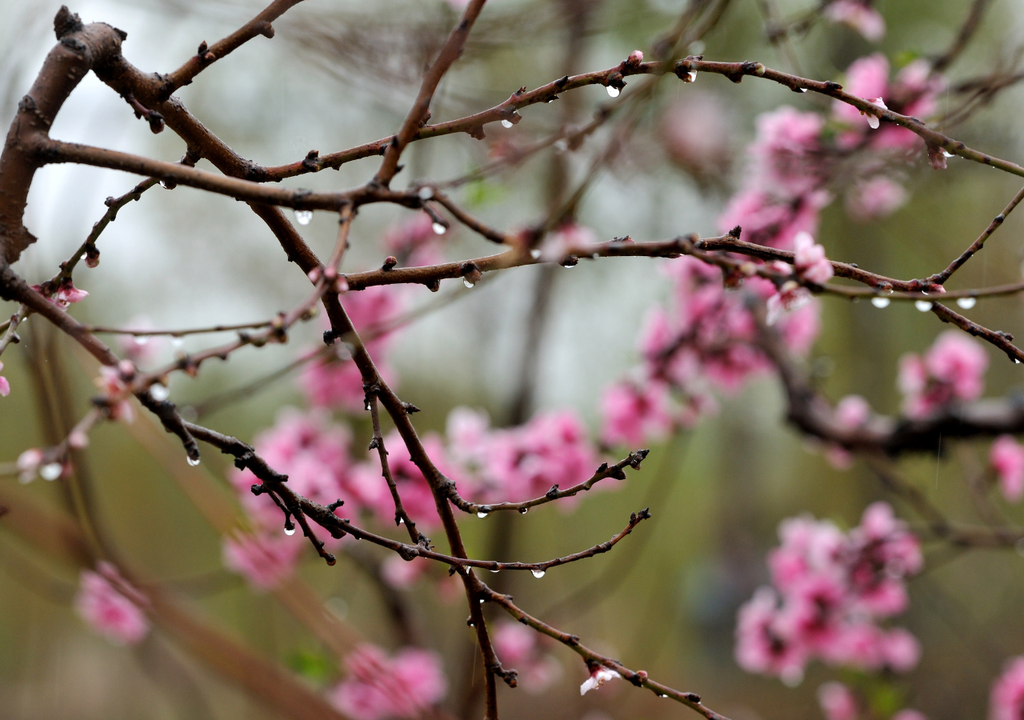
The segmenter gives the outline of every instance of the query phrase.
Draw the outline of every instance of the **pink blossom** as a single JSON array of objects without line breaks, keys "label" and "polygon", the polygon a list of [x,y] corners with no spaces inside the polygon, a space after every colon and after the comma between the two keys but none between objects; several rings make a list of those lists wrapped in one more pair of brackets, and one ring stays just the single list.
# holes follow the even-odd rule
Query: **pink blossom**
[{"label": "pink blossom", "polygon": [[1024,494],[1024,449],[1011,435],[1002,435],[992,444],[989,455],[989,462],[997,476],[1002,494],[1010,502],[1019,502]]},{"label": "pink blossom", "polygon": [[[154,361],[161,351],[165,338],[158,336],[139,336],[127,335],[119,336],[118,340],[123,356],[139,365],[147,364]],[[148,317],[140,315],[127,322],[127,327],[133,330],[149,331],[156,329]]]},{"label": "pink blossom", "polygon": [[660,128],[662,138],[670,159],[699,181],[716,180],[724,177],[732,164],[734,151],[732,116],[718,96],[709,92],[688,92],[686,98],[668,107],[662,117]]},{"label": "pink blossom", "polygon": [[856,695],[849,687],[839,682],[832,681],[822,684],[818,689],[817,695],[819,703],[825,716],[826,720],[857,720],[860,715],[860,710]]},{"label": "pink blossom", "polygon": [[[849,94],[870,102],[875,98],[884,98],[888,91],[889,65],[888,61],[884,55],[879,52],[869,56],[863,57],[853,62],[847,69],[844,90]],[[839,119],[856,126],[863,113],[853,106],[841,101],[837,100],[833,102],[833,114]]]},{"label": "pink blossom", "polygon": [[[427,530],[437,527],[440,522],[433,493],[421,470],[410,458],[403,439],[395,430],[384,437],[389,468],[406,512],[416,524]],[[376,515],[379,522],[388,525],[395,525],[395,507],[393,497],[384,479],[376,450],[370,452],[369,462],[354,467],[352,474],[352,483],[366,507]],[[435,434],[424,436],[422,443],[427,454],[442,473],[451,479],[461,480],[461,473],[445,462],[445,452],[442,440]],[[464,480],[459,487],[467,485]]]},{"label": "pink blossom", "polygon": [[989,720],[1019,720],[1024,714],[1024,656],[1018,656],[1007,661],[1003,673],[992,686],[990,697]]},{"label": "pink blossom", "polygon": [[[388,326],[401,312],[401,303],[393,288],[373,286],[362,291],[345,293],[343,304],[353,324],[370,354],[374,357],[381,375],[389,385],[394,386],[394,374],[385,358],[391,344],[392,336]],[[351,360],[345,345],[345,338],[341,338],[341,342],[336,345],[336,353],[325,359],[308,364],[300,378],[300,384],[310,403],[316,407],[339,408],[352,412],[362,411],[364,407],[364,394],[361,375]]]},{"label": "pink blossom", "polygon": [[815,243],[811,235],[805,232],[801,232],[794,237],[794,266],[799,276],[818,285],[823,285],[834,276],[834,272],[831,264],[827,259],[824,248],[819,244]]},{"label": "pink blossom", "polygon": [[[52,295],[46,295],[47,299],[63,309],[67,309],[70,304],[79,302],[83,300],[88,296],[88,292],[75,288],[71,280],[67,279],[60,285]],[[39,293],[43,293],[43,285],[32,285],[32,289]],[[48,288],[53,286],[47,284]]]},{"label": "pink blossom", "polygon": [[347,677],[331,691],[330,698],[335,707],[356,720],[380,720],[384,718],[418,718],[444,697],[448,686],[437,653],[413,648],[404,648],[390,658],[378,647],[368,644],[360,644],[346,659]]},{"label": "pink blossom", "polygon": [[92,629],[116,645],[133,645],[139,643],[148,633],[149,623],[141,607],[147,600],[122,578],[115,567],[107,563],[98,563],[97,572],[83,570],[80,575],[79,590],[74,600],[75,611]]},{"label": "pink blossom", "polygon": [[820,315],[820,306],[816,300],[812,299],[808,302],[804,302],[793,308],[777,324],[783,342],[790,352],[798,356],[805,356],[810,350],[820,333],[821,328]]},{"label": "pink blossom", "polygon": [[800,309],[810,302],[811,296],[808,290],[794,281],[788,281],[780,288],[779,292],[769,298],[766,304],[767,313],[766,318],[767,325],[772,326],[781,318],[784,312]]},{"label": "pink blossom", "polygon": [[835,417],[837,423],[846,428],[855,428],[865,425],[872,413],[872,409],[869,403],[862,397],[858,395],[850,395],[844,397],[836,404]]},{"label": "pink blossom", "polygon": [[824,15],[834,22],[844,24],[859,32],[865,39],[871,42],[877,42],[884,36],[886,29],[885,22],[881,14],[868,3],[857,0],[836,0],[825,7]]},{"label": "pink blossom", "polygon": [[846,196],[846,209],[851,218],[859,222],[866,222],[886,217],[890,215],[905,204],[909,196],[905,188],[901,185],[884,176],[876,176],[868,180],[856,183]]},{"label": "pink blossom", "polygon": [[423,558],[415,558],[411,561],[407,561],[397,555],[391,554],[383,563],[381,567],[381,577],[387,585],[398,590],[408,589],[418,580],[426,574],[432,562]]},{"label": "pink blossom", "polygon": [[794,683],[799,681],[808,658],[808,649],[793,642],[782,635],[777,622],[778,600],[775,592],[771,588],[763,587],[757,590],[752,599],[740,608],[737,621],[735,655],[738,665],[748,672],[778,676]]},{"label": "pink blossom", "polygon": [[[10,388],[9,381],[4,377],[0,375],[0,397],[4,397],[8,396],[10,392]],[[3,368],[3,364],[4,363],[0,362],[0,370],[4,369]]]},{"label": "pink blossom", "polygon": [[796,235],[801,232],[814,233],[817,229],[821,210],[832,200],[828,191],[818,190],[792,198],[778,198],[758,188],[754,187],[742,191],[733,196],[717,223],[723,233],[737,226],[743,227],[743,239],[754,243],[785,250],[791,249]]},{"label": "pink blossom", "polygon": [[40,448],[31,448],[21,453],[16,462],[17,469],[19,470],[19,481],[22,483],[28,483],[34,479],[46,456]]},{"label": "pink blossom", "polygon": [[[110,419],[120,420],[130,424],[134,419],[134,409],[129,399],[130,395],[124,377],[124,368],[117,368],[106,366],[99,367],[100,376],[93,381],[105,393]],[[134,373],[133,367],[130,373]]]},{"label": "pink blossom", "polygon": [[640,388],[631,383],[618,383],[606,388],[601,402],[604,419],[603,441],[609,445],[623,444],[638,448],[649,441],[664,439],[672,429],[673,421],[669,406],[669,392],[666,384],[652,380]]},{"label": "pink blossom", "polygon": [[620,679],[621,675],[617,671],[601,666],[596,666],[592,671],[588,679],[581,684],[580,691],[581,696],[592,690],[600,688],[607,682],[614,679]]},{"label": "pink blossom", "polygon": [[223,564],[227,569],[244,576],[252,587],[263,591],[271,589],[290,576],[294,571],[302,545],[282,533],[280,535],[237,533],[223,539],[222,552]]},{"label": "pink blossom", "polygon": [[[320,504],[327,505],[337,500],[343,500],[345,511],[356,513],[366,503],[354,481],[348,449],[350,434],[347,427],[332,423],[326,413],[316,410],[306,413],[286,408],[278,416],[275,426],[260,433],[254,440],[254,447],[273,469],[289,477],[289,486],[296,492]],[[280,532],[284,522],[283,514],[269,497],[252,495],[250,487],[262,482],[248,470],[233,470],[229,476],[243,506],[258,528],[276,534]],[[291,540],[300,545],[304,542],[297,535]]]},{"label": "pink blossom", "polygon": [[928,720],[926,716],[920,711],[912,709],[903,709],[892,716],[891,720]]},{"label": "pink blossom", "polygon": [[787,106],[783,106],[774,111],[759,115],[756,122],[756,138],[748,149],[754,161],[754,181],[759,187],[770,190],[779,197],[798,197],[816,190],[821,184],[821,175],[816,171],[815,154],[820,152],[820,137],[826,120],[818,113],[802,112]]},{"label": "pink blossom", "polygon": [[916,667],[920,659],[921,651],[920,644],[912,634],[903,628],[894,628],[884,635],[882,639],[882,654],[886,665],[897,672],[907,672]]},{"label": "pink blossom", "polygon": [[901,357],[898,381],[899,388],[904,395],[903,411],[911,418],[924,417],[954,401],[969,401],[977,399],[984,389],[983,377],[988,365],[988,357],[981,345],[957,330],[948,330],[941,334],[923,358],[910,354]]},{"label": "pink blossom", "polygon": [[561,675],[561,665],[551,656],[543,652],[540,646],[538,633],[524,625],[506,620],[495,627],[493,636],[494,648],[499,658],[506,668],[512,667],[517,671],[520,684],[528,693],[537,694],[548,688]]}]

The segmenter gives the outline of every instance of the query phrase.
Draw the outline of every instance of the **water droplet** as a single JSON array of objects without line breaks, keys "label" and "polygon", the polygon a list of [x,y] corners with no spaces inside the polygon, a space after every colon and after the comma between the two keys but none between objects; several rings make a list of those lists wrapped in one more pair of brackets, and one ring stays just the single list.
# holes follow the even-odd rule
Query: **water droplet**
[{"label": "water droplet", "polygon": [[519,513],[524,515],[528,513],[529,508],[524,507],[519,509]]},{"label": "water droplet", "polygon": [[806,93],[808,89],[804,88],[798,88],[798,92],[801,93]]},{"label": "water droplet", "polygon": [[312,211],[306,210],[295,210],[294,213],[296,221],[301,225],[307,225],[311,222],[313,214]]},{"label": "water droplet", "polygon": [[177,348],[181,348],[184,342],[183,338],[179,337],[180,336],[176,336],[171,338],[171,343],[172,347]]},{"label": "water droplet", "polygon": [[174,185],[174,184],[164,180],[160,180],[160,186],[164,189],[173,189]]},{"label": "water droplet", "polygon": [[871,115],[867,115],[867,122],[868,126],[872,129],[878,129],[880,125],[880,122],[877,116]]},{"label": "water droplet", "polygon": [[606,87],[608,95],[612,98],[618,97],[620,93],[620,89],[610,85]]},{"label": "water droplet", "polygon": [[1013,363],[1016,364],[1021,364],[1021,360],[1017,358],[1013,358]]},{"label": "water droplet", "polygon": [[400,517],[397,524],[400,525],[404,524],[404,518]]},{"label": "water droplet", "polygon": [[510,120],[506,119],[502,119],[501,122],[502,126],[506,128],[512,128],[513,124]]},{"label": "water droplet", "polygon": [[147,336],[137,336],[133,339],[137,345],[145,345],[149,342],[150,338]]},{"label": "water droplet", "polygon": [[695,82],[697,76],[695,71],[689,71],[684,81],[687,83],[691,83]]},{"label": "water droplet", "polygon": [[932,307],[932,303],[929,301],[921,300],[917,300],[914,304],[916,309],[921,312],[926,312],[930,311]]},{"label": "water droplet", "polygon": [[477,517],[481,519],[488,517],[488,513],[483,511],[478,511],[477,513]]},{"label": "water droplet", "polygon": [[199,465],[200,463],[200,458],[198,457],[192,458],[194,457],[189,457],[188,456],[187,461],[189,465],[194,467]]},{"label": "water droplet", "polygon": [[975,297],[966,297],[962,298],[957,298],[956,303],[960,308],[969,310],[975,306],[977,301]]},{"label": "water droplet", "polygon": [[951,158],[955,156],[954,155],[946,150],[944,148],[942,151],[943,156],[947,158]]},{"label": "water droplet", "polygon": [[[500,568],[495,568],[497,569],[491,569],[490,572],[496,574],[500,572]],[[481,602],[483,602],[482,599]]]},{"label": "water droplet", "polygon": [[432,225],[433,232],[437,235],[443,235],[447,232],[447,227],[443,224],[439,222],[434,222]]},{"label": "water droplet", "polygon": [[418,191],[418,197],[422,200],[431,200],[434,196],[434,188],[427,186],[423,186]]},{"label": "water droplet", "polygon": [[53,462],[42,466],[39,471],[40,476],[45,480],[50,481],[54,481],[62,474],[63,468],[62,464],[58,462]]},{"label": "water droplet", "polygon": [[294,526],[288,527],[290,526],[285,526],[284,530],[284,534],[288,536],[292,536],[296,533],[296,529]]},{"label": "water droplet", "polygon": [[569,148],[568,142],[564,139],[560,139],[555,142],[553,146],[556,151],[560,153],[564,152]]},{"label": "water droplet", "polygon": [[541,255],[541,250],[535,248],[530,251],[530,254],[531,258],[535,259],[539,259]]},{"label": "water droplet", "polygon": [[668,695],[664,694],[659,693],[658,696],[660,698],[666,698],[667,696]]},{"label": "water droplet", "polygon": [[472,288],[476,285],[475,284],[467,278],[463,278],[464,284],[466,288]]},{"label": "water droplet", "polygon": [[877,308],[884,308],[890,306],[890,299],[883,297],[874,297],[870,300],[872,305]]},{"label": "water droplet", "polygon": [[169,389],[163,385],[158,383],[151,386],[149,390],[150,396],[155,400],[159,402],[166,400],[169,396]]},{"label": "water droplet", "polygon": [[537,569],[532,569],[531,573],[534,577],[539,579],[545,577],[543,576],[547,573],[543,570]]}]

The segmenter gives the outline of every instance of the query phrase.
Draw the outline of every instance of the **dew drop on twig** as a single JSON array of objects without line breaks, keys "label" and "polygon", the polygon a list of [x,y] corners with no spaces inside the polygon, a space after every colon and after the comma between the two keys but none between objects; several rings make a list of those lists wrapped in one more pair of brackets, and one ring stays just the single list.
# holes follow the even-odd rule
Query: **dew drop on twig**
[{"label": "dew drop on twig", "polygon": [[534,577],[539,579],[545,577],[543,576],[547,573],[543,570],[537,569],[532,569],[531,573]]},{"label": "dew drop on twig", "polygon": [[956,304],[963,309],[969,309],[973,308],[976,304],[977,300],[975,297],[965,297],[956,299]]},{"label": "dew drop on twig", "polygon": [[60,477],[63,470],[61,463],[57,462],[53,462],[42,466],[39,471],[40,476],[47,481],[53,481]]},{"label": "dew drop on twig", "polygon": [[501,122],[502,126],[506,128],[512,128],[513,124],[510,120],[506,119],[502,119]]},{"label": "dew drop on twig", "polygon": [[541,255],[541,250],[537,249],[531,249],[530,254],[531,258],[535,259],[539,259]]},{"label": "dew drop on twig", "polygon": [[169,389],[161,384],[158,383],[151,386],[149,390],[150,397],[159,402],[166,400],[169,396]]},{"label": "dew drop on twig", "polygon": [[525,507],[519,509],[519,513],[524,515],[528,513],[529,508]]},{"label": "dew drop on twig", "polygon": [[463,279],[465,287],[470,289],[474,287],[475,283],[466,278]]},{"label": "dew drop on twig", "polygon": [[877,308],[885,308],[890,305],[890,301],[888,298],[880,297],[874,297],[870,300],[872,305]]},{"label": "dew drop on twig", "polygon": [[198,466],[200,463],[200,459],[199,457],[193,458],[194,457],[189,457],[188,456],[187,461],[190,466]]},{"label": "dew drop on twig", "polygon": [[930,311],[932,307],[932,303],[929,301],[921,300],[917,300],[914,304],[916,309],[921,312],[926,312]]},{"label": "dew drop on twig", "polygon": [[606,89],[608,94],[611,98],[615,98],[619,96],[620,92],[619,88],[610,85],[606,87]]},{"label": "dew drop on twig", "polygon": [[294,213],[296,221],[301,225],[306,225],[310,224],[313,215],[312,211],[308,210],[295,210]]},{"label": "dew drop on twig", "polygon": [[432,225],[433,232],[437,235],[444,235],[447,231],[447,227],[443,224],[439,222],[434,222]]},{"label": "dew drop on twig", "polygon": [[434,189],[429,186],[424,186],[419,189],[417,193],[418,197],[422,200],[431,200],[434,196]]},{"label": "dew drop on twig", "polygon": [[479,511],[478,513],[477,511],[477,517],[481,519],[488,517],[488,513],[483,511]]},{"label": "dew drop on twig", "polygon": [[296,530],[295,526],[289,527],[286,526],[284,529],[284,534],[288,536],[291,536],[295,534]]}]

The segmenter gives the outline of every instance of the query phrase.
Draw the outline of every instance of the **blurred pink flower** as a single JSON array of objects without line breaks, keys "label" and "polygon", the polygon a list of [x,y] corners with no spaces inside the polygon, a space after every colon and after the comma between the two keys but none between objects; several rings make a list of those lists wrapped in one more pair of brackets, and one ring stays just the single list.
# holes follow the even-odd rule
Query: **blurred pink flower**
[{"label": "blurred pink flower", "polygon": [[[876,53],[872,55],[860,58],[852,63],[846,70],[846,80],[844,84],[844,92],[870,102],[877,98],[887,97],[889,72],[889,62],[883,54]],[[853,106],[836,99],[833,104],[833,113],[835,117],[854,126],[859,127],[863,113]]]},{"label": "blurred pink flower", "polygon": [[831,681],[823,684],[819,687],[817,693],[819,704],[827,720],[856,720],[861,715],[856,696],[849,687],[839,682]]},{"label": "blurred pink flower", "polygon": [[928,720],[926,716],[920,711],[912,709],[902,709],[892,716],[891,720]]},{"label": "blurred pink flower", "polygon": [[805,232],[800,232],[794,239],[794,267],[798,275],[806,280],[823,286],[834,274],[833,268],[826,255],[823,246],[816,243],[811,235]]},{"label": "blurred pink flower", "polygon": [[687,92],[686,97],[668,107],[662,116],[660,127],[661,136],[670,159],[700,182],[724,179],[732,164],[734,151],[732,116],[718,96],[709,92]]},{"label": "blurred pink flower", "polygon": [[557,660],[542,650],[539,641],[539,634],[534,630],[517,622],[505,621],[495,627],[493,637],[494,647],[499,659],[506,668],[513,668],[517,671],[521,687],[531,694],[537,694],[544,691],[561,676],[562,669]]},{"label": "blurred pink flower", "polygon": [[791,251],[794,239],[799,232],[816,233],[821,209],[828,205],[832,198],[826,190],[816,190],[794,198],[779,198],[757,187],[739,191],[730,201],[718,222],[719,231],[726,232],[737,226],[743,228],[743,239],[753,243]]},{"label": "blurred pink flower", "polygon": [[954,401],[973,401],[982,394],[984,387],[984,375],[988,365],[988,357],[981,345],[958,330],[948,330],[941,334],[923,358],[912,354],[904,355],[900,360],[898,387],[904,395],[903,409],[907,416],[915,419],[924,417]]},{"label": "blurred pink flower", "polygon": [[225,568],[233,572],[243,575],[252,587],[263,591],[271,589],[290,576],[295,568],[302,545],[285,535],[273,535],[266,532],[260,534],[240,533],[224,537],[222,541],[222,558]]},{"label": "blurred pink flower", "polygon": [[380,720],[384,718],[418,718],[444,697],[448,686],[437,653],[406,647],[390,658],[380,648],[369,644],[360,644],[346,658],[347,677],[330,692],[330,700],[339,710],[356,720]]},{"label": "blurred pink flower", "polygon": [[867,2],[863,2],[859,0],[837,0],[827,5],[824,11],[825,16],[834,22],[844,24],[855,30],[870,42],[877,42],[884,36],[886,29],[885,22],[880,13]]},{"label": "blurred pink flower", "polygon": [[[10,392],[10,388],[9,381],[4,377],[0,375],[0,397],[4,397],[8,396]],[[4,369],[3,368],[3,364],[4,363],[0,362],[0,370]]]},{"label": "blurred pink flower", "polygon": [[989,455],[989,462],[999,481],[1000,489],[1005,499],[1010,502],[1019,502],[1024,494],[1024,449],[1011,435],[1002,435],[992,444]]},{"label": "blurred pink flower", "polygon": [[621,444],[639,448],[645,443],[663,439],[668,435],[673,426],[668,387],[664,382],[649,381],[641,387],[629,382],[616,383],[605,389],[602,399],[603,428],[602,440],[609,445]]},{"label": "blurred pink flower", "polygon": [[383,246],[386,252],[397,257],[401,264],[416,266],[434,264],[440,261],[441,255],[438,245],[439,236],[433,231],[433,219],[425,212],[417,212],[407,219],[390,226],[385,232],[383,239]]},{"label": "blurred pink flower", "polygon": [[74,600],[74,607],[79,616],[95,631],[116,645],[133,645],[139,643],[148,633],[149,623],[140,605],[145,604],[145,597],[124,580],[113,565],[102,562],[97,565],[97,572],[83,570],[80,575],[79,590]]},{"label": "blurred pink flower", "polygon": [[1024,714],[1024,656],[1018,656],[1007,661],[1003,673],[992,686],[990,697],[988,720],[1019,720]]},{"label": "blurred pink flower", "polygon": [[845,205],[847,212],[851,218],[859,222],[868,222],[889,216],[907,202],[909,195],[903,186],[884,176],[876,176],[867,180],[856,183],[847,193]]},{"label": "blurred pink flower", "polygon": [[[100,377],[94,379],[94,383],[103,391],[108,401],[109,416],[114,421],[120,420],[130,424],[134,419],[134,409],[129,399],[130,395],[126,384],[122,376],[124,368],[118,368],[106,366],[99,366]],[[123,360],[128,363],[128,367],[132,367],[130,362]]]}]

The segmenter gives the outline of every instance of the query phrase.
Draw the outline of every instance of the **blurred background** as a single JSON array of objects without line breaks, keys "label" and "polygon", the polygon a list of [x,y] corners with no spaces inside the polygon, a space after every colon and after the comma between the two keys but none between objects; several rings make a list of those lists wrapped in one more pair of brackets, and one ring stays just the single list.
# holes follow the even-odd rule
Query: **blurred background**
[{"label": "blurred background", "polygon": [[[540,560],[591,546],[620,530],[629,512],[651,505],[654,517],[608,554],[549,572],[543,579],[505,572],[496,583],[525,609],[670,686],[699,693],[710,707],[734,719],[822,717],[814,691],[838,672],[815,663],[797,688],[740,671],[732,657],[736,610],[768,576],[764,560],[781,520],[806,512],[851,528],[871,501],[887,498],[913,526],[919,522],[859,462],[841,472],[786,425],[778,383],[766,376],[720,402],[720,412],[654,447],[643,468],[608,492],[595,493],[568,514],[549,506],[521,516],[462,522],[472,556]],[[421,312],[400,330],[390,355],[402,398],[421,407],[417,429],[441,432],[451,408],[484,408],[497,426],[523,421],[539,411],[571,407],[598,435],[600,390],[638,363],[636,341],[648,311],[670,295],[658,260],[626,259],[502,272],[469,290],[459,281],[401,290],[405,308]],[[402,122],[422,75],[458,15],[445,0],[307,0],[275,23],[275,39],[257,37],[177,93],[192,113],[240,154],[266,166],[296,162],[313,148],[324,154],[387,136]],[[535,222],[578,185],[595,157],[621,138],[622,146],[587,188],[575,216],[602,240],[627,235],[641,241],[717,232],[716,219],[742,179],[757,115],[784,105],[821,110],[824,101],[765,83],[701,75],[692,86],[669,75],[629,122],[608,121],[575,152],[550,148],[452,192],[457,201],[496,227],[511,231]],[[160,587],[205,623],[248,649],[287,668],[314,693],[335,683],[342,667],[338,652],[297,618],[311,599],[253,591],[222,567],[219,518],[236,511],[224,461],[208,449],[195,469],[144,413],[134,425],[102,424],[85,453],[93,515],[140,583]],[[91,632],[70,609],[81,565],[53,526],[39,519],[36,539],[0,520],[0,716],[7,718],[266,718],[282,716],[222,677],[175,635],[157,630],[135,649],[117,648]],[[101,238],[102,263],[74,278],[90,299],[72,310],[84,322],[119,327],[179,328],[263,320],[300,302],[309,287],[259,220],[241,203],[182,187],[153,190],[123,209]],[[608,68],[666,34],[686,7],[682,0],[491,0],[432,106],[433,121],[464,116],[568,73]],[[894,683],[905,701],[934,719],[983,715],[990,685],[1006,658],[1024,652],[1024,560],[1013,552],[963,551],[927,545],[925,572],[911,582],[911,610],[897,620],[920,639],[924,652],[919,668]],[[953,158],[944,173],[921,163],[901,170],[912,199],[881,222],[854,223],[837,200],[825,210],[818,238],[831,257],[904,279],[934,273],[971,242],[1018,189],[1019,179]],[[753,60],[818,79],[835,79],[856,58],[881,50],[894,67],[946,50],[972,4],[962,0],[880,0],[889,31],[877,47],[844,26],[819,22],[781,45],[766,40],[765,22],[803,17],[814,2],[735,0],[690,51],[714,60]],[[922,352],[944,328],[934,318],[900,302],[883,309],[826,297],[822,332],[808,362],[828,398],[859,392],[881,413],[897,413],[896,362],[903,352]],[[294,371],[267,378],[318,346],[319,320],[297,327],[287,345],[245,350],[170,383],[171,400],[219,430],[249,441],[287,406],[304,407]],[[2,358],[13,392],[0,402],[0,463],[13,462],[24,449],[46,444],[55,417],[86,412],[96,364],[33,317]],[[169,72],[196,51],[239,27],[263,6],[249,0],[82,0],[72,11],[126,30],[125,56],[144,71]],[[104,213],[103,199],[128,192],[138,178],[84,167],[49,166],[35,176],[25,223],[39,239],[15,268],[32,283],[51,277]],[[488,126],[482,142],[461,134],[411,145],[395,186],[460,177],[568,126],[581,126],[614,101],[598,86],[523,110],[515,127]],[[505,717],[600,720],[687,715],[688,710],[615,682],[580,699],[585,668],[572,652],[553,646],[562,678],[539,694],[498,688]],[[401,644],[373,569],[385,554],[366,546],[329,569],[306,547],[300,580],[349,633],[391,649]],[[90,75],[69,98],[51,136],[177,162],[185,147],[170,131],[154,136],[120,98]],[[449,682],[446,711],[480,716],[458,693],[475,666],[465,607],[425,580],[395,594],[425,645],[440,650]],[[6,126],[50,47],[56,2],[8,0],[0,5],[0,123]],[[1024,45],[1024,18],[1014,3],[996,1],[948,75],[943,112],[964,104],[956,83],[998,71],[1013,76]],[[963,477],[986,456],[987,442],[901,460],[903,470],[955,518],[973,520]],[[991,155],[1019,161],[1024,94],[1013,84],[947,131]],[[1021,280],[1021,215],[1013,215],[982,254],[951,282],[950,289],[996,285]],[[378,268],[383,236],[409,211],[374,205],[361,209],[343,271]],[[0,504],[64,512],[64,483],[19,484],[13,475],[0,478]],[[365,183],[379,164],[372,158],[284,182],[290,186],[334,191]],[[1024,337],[1020,297],[981,301],[969,316],[983,324]],[[439,247],[449,261],[492,254],[494,246],[454,227]],[[1019,393],[1021,372],[991,351],[987,395]],[[317,253],[330,253],[337,219],[319,212],[299,230]],[[672,127],[681,121],[719,140],[705,156],[672,145]],[[154,340],[154,365],[228,337],[190,336],[179,345]],[[351,427],[356,449],[370,440],[367,420],[338,416]]]}]

